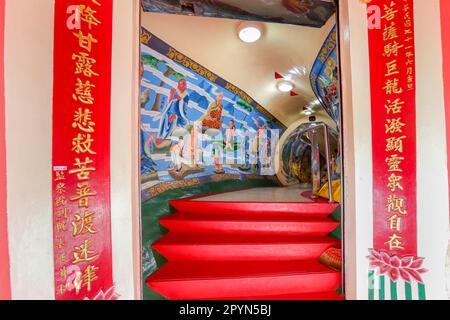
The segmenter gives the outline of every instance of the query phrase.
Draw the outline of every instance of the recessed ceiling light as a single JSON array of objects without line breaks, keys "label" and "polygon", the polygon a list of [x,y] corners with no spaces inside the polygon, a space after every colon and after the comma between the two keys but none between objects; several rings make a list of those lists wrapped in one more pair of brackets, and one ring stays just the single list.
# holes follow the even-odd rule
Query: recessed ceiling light
[{"label": "recessed ceiling light", "polygon": [[312,115],[314,113],[310,110],[306,110],[305,112],[304,110],[304,114],[308,116]]},{"label": "recessed ceiling light", "polygon": [[294,84],[288,81],[279,81],[277,85],[278,90],[282,92],[289,92],[293,90],[294,88]]},{"label": "recessed ceiling light", "polygon": [[257,41],[261,38],[262,34],[262,28],[259,24],[255,23],[252,23],[244,22],[239,25],[238,35],[241,40],[246,43],[253,43]]}]

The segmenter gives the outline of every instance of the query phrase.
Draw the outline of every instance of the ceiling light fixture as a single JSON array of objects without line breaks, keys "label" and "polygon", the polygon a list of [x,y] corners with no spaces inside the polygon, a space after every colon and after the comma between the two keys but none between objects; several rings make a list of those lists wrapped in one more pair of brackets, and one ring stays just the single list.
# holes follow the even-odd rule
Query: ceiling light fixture
[{"label": "ceiling light fixture", "polygon": [[238,34],[239,37],[243,42],[248,43],[253,43],[257,41],[261,38],[262,34],[262,26],[257,23],[243,22],[239,25]]},{"label": "ceiling light fixture", "polygon": [[279,81],[277,85],[278,90],[282,92],[289,92],[293,90],[294,88],[294,84],[292,82],[286,81]]}]

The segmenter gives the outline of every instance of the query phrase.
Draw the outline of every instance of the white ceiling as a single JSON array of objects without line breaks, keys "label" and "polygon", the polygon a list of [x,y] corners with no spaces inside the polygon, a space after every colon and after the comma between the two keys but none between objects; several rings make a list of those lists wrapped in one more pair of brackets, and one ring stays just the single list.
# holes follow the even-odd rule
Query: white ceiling
[{"label": "white ceiling", "polygon": [[[269,23],[264,24],[264,31],[262,39],[252,44],[243,43],[237,36],[237,29],[240,22],[236,20],[187,16],[153,13],[142,13],[142,26],[173,47],[247,93],[283,123],[288,126],[300,118],[302,108],[315,99],[309,80],[309,72],[322,45],[335,23],[334,16],[321,29],[308,27],[283,24]],[[296,85],[297,97],[290,97],[289,93],[281,93],[276,88],[275,71],[287,76],[292,68],[297,66],[306,67],[307,75],[292,78]]]}]

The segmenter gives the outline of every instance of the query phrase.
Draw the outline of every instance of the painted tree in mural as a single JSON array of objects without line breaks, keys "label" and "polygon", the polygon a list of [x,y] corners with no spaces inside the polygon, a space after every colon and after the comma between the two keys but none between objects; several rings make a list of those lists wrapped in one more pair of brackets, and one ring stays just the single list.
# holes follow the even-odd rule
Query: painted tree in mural
[{"label": "painted tree in mural", "polygon": [[[174,77],[178,83],[180,79],[184,78],[184,75],[176,71],[168,65],[166,61],[162,60],[160,60],[150,55],[143,55],[142,58],[142,62],[151,66],[154,70],[159,70],[159,67],[164,66],[166,67],[166,71],[164,73],[164,77],[167,78]],[[157,91],[155,100],[151,109],[155,111],[159,111],[159,108],[161,100],[161,93]],[[166,84],[167,83],[163,80],[162,79],[158,87],[163,88]]]}]

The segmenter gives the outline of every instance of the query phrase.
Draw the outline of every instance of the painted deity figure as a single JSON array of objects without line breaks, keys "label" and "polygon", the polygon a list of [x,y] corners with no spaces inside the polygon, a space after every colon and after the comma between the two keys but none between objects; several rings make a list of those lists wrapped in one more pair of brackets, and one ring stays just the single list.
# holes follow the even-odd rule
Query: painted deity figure
[{"label": "painted deity figure", "polygon": [[187,83],[185,79],[180,79],[176,88],[172,88],[169,95],[168,104],[161,114],[161,117],[157,135],[152,134],[147,142],[148,146],[156,137],[155,144],[157,145],[161,144],[165,140],[169,138],[173,133],[175,129],[186,129],[186,127],[189,123],[189,119],[187,118],[186,113],[189,101],[189,96],[187,92]]},{"label": "painted deity figure", "polygon": [[209,106],[204,116],[201,118],[199,120],[204,128],[208,129],[218,129],[218,131],[221,127],[221,121],[223,109],[223,106],[222,101],[224,97],[224,93],[219,93],[216,97],[216,98]]}]

